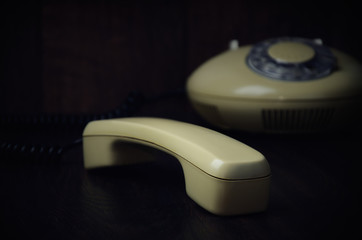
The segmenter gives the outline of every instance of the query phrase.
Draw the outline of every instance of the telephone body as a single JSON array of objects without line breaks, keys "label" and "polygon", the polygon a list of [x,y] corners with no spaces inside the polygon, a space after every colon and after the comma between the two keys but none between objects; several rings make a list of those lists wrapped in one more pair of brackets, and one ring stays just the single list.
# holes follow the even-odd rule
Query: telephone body
[{"label": "telephone body", "polygon": [[187,82],[187,92],[192,105],[203,118],[215,125],[222,128],[255,132],[288,133],[296,133],[315,132],[339,129],[343,130],[359,122],[355,120],[361,108],[362,90],[362,68],[360,63],[350,56],[338,50],[324,46],[319,39],[313,40],[301,38],[284,37],[262,41],[254,45],[238,46],[237,42],[231,42],[230,49],[210,59],[204,63],[191,74]]}]

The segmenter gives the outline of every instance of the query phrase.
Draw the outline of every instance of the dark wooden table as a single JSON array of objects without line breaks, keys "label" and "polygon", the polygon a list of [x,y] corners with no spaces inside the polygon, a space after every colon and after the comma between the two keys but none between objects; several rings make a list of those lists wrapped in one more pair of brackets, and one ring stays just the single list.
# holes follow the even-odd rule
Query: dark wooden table
[{"label": "dark wooden table", "polygon": [[[362,235],[360,229],[361,199],[360,158],[361,139],[354,134],[282,135],[255,134],[242,132],[224,131],[222,132],[251,146],[263,153],[269,161],[272,172],[270,203],[268,210],[262,213],[242,216],[226,217],[216,216],[205,211],[186,195],[182,170],[177,160],[164,153],[156,153],[156,161],[135,165],[112,167],[87,171],[83,167],[82,149],[80,145],[73,148],[65,153],[59,163],[55,164],[26,163],[26,156],[21,156],[21,161],[12,155],[11,164],[2,156],[0,170],[0,214],[2,239],[18,238],[23,239],[199,239],[359,239]],[[183,97],[146,105],[136,115],[172,118],[210,127],[193,112],[186,98]],[[23,132],[13,132],[7,136],[13,139],[51,143],[63,143],[80,137],[81,131],[40,130],[42,128]]]}]

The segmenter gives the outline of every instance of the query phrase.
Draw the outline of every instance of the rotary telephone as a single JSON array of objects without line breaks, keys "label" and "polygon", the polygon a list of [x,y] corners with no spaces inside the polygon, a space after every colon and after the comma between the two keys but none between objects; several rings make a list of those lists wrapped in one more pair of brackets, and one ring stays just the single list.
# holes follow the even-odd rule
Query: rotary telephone
[{"label": "rotary telephone", "polygon": [[[313,132],[343,126],[345,119],[353,118],[361,98],[362,83],[361,78],[361,68],[358,62],[348,55],[337,50],[328,48],[319,40],[312,40],[300,38],[278,38],[264,41],[253,45],[239,47],[236,41],[231,42],[229,50],[207,61],[192,73],[187,82],[187,93],[195,110],[208,121],[222,128],[226,128],[257,132],[297,133],[302,132]],[[129,159],[121,158],[114,147],[120,143],[134,143],[158,149],[170,154],[178,159],[184,171],[186,191],[189,197],[209,212],[219,215],[236,215],[264,211],[268,205],[271,171],[266,158],[256,150],[238,141],[218,132],[200,126],[168,119],[137,117],[131,117],[118,111],[118,115],[114,113],[102,118],[93,117],[81,122],[86,125],[82,136],[85,170],[128,163]]]}]

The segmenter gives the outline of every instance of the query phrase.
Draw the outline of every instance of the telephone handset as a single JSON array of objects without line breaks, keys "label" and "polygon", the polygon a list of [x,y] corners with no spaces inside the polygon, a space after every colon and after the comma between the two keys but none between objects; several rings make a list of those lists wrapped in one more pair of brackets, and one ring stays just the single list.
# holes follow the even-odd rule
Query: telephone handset
[{"label": "telephone handset", "polygon": [[166,152],[174,156],[179,160],[184,172],[186,191],[189,197],[205,209],[217,215],[233,215],[259,212],[266,209],[269,197],[270,171],[268,163],[262,154],[250,147],[236,140],[215,131],[191,124],[172,120],[156,118],[143,118],[139,117],[94,121],[89,123],[83,133],[84,165],[86,169],[105,166],[109,166],[123,163],[116,156],[111,146],[120,141],[135,143],[149,146]]}]

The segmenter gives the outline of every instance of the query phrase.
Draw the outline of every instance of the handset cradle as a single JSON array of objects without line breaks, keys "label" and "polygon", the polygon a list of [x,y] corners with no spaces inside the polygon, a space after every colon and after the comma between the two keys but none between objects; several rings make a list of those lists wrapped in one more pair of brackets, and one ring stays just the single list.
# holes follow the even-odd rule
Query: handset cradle
[{"label": "handset cradle", "polygon": [[263,155],[254,149],[232,138],[212,130],[191,124],[172,120],[156,118],[143,118],[139,117],[94,121],[89,123],[84,130],[83,135],[84,165],[86,169],[121,164],[111,146],[117,141],[121,141],[145,145],[162,150],[176,157],[179,161],[184,172],[186,191],[190,198],[202,207],[212,213],[219,215],[234,215],[258,212],[265,210],[268,205],[270,181],[270,169],[268,163]]}]

